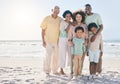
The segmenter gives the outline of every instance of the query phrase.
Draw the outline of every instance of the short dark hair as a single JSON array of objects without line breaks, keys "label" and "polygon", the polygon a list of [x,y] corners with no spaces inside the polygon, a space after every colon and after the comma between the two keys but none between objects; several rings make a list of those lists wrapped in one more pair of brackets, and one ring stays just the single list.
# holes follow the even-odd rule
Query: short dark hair
[{"label": "short dark hair", "polygon": [[83,27],[79,26],[75,28],[75,34],[78,30],[82,30],[83,33],[84,31]]},{"label": "short dark hair", "polygon": [[96,23],[90,23],[88,26],[88,30],[91,31],[91,28],[95,27],[97,30],[98,26],[97,27]]},{"label": "short dark hair", "polygon": [[73,16],[71,11],[70,10],[66,10],[63,14],[62,16],[65,18],[66,14],[70,14],[72,18],[72,16]]},{"label": "short dark hair", "polygon": [[84,5],[87,6],[91,7],[91,5],[89,4]]},{"label": "short dark hair", "polygon": [[81,22],[84,22],[85,20],[85,13],[81,11],[80,12],[76,12],[74,16],[75,22],[76,20],[76,15],[78,14],[82,16],[82,18]]}]

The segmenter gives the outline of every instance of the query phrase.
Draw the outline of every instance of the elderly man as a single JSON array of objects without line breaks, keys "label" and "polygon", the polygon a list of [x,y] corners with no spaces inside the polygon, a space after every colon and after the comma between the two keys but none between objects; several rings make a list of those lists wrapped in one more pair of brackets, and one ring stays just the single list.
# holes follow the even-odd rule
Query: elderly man
[{"label": "elderly man", "polygon": [[44,61],[44,72],[45,72],[48,77],[51,71],[52,71],[53,74],[56,74],[58,69],[58,44],[57,46],[58,42],[59,32],[60,27],[60,23],[62,19],[58,16],[60,9],[58,6],[55,6],[52,10],[52,14],[46,17],[45,17],[40,26],[42,29],[42,37],[43,47],[47,48],[46,49],[46,55]]}]

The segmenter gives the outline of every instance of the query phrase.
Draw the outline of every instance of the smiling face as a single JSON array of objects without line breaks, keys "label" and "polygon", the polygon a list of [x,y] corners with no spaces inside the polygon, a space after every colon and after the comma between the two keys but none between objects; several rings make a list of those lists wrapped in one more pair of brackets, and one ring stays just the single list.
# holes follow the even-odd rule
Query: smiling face
[{"label": "smiling face", "polygon": [[96,27],[92,27],[91,30],[92,33],[95,34],[97,33],[97,28]]},{"label": "smiling face", "polygon": [[83,31],[81,30],[77,30],[76,35],[76,37],[81,38],[83,33]]},{"label": "smiling face", "polygon": [[69,13],[65,15],[65,19],[68,23],[71,19],[71,13],[70,15]]},{"label": "smiling face", "polygon": [[53,15],[57,16],[59,14],[60,10],[61,9],[57,6],[55,6],[53,10],[52,8]]},{"label": "smiling face", "polygon": [[77,14],[75,18],[78,23],[82,21],[82,16],[79,14]]},{"label": "smiling face", "polygon": [[88,16],[89,14],[90,16],[92,9],[90,6],[86,6],[85,8],[85,12]]}]

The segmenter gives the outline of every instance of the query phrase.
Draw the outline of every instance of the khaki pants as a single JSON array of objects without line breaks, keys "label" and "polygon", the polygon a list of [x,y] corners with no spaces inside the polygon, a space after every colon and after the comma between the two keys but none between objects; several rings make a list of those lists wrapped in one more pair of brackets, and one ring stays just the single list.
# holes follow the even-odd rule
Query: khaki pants
[{"label": "khaki pants", "polygon": [[50,73],[52,71],[54,73],[56,73],[58,69],[58,47],[57,43],[52,44],[46,43],[46,55],[44,59],[44,64],[43,62],[44,66],[44,72],[46,73]]},{"label": "khaki pants", "polygon": [[81,61],[82,56],[73,56],[73,75],[76,76],[82,74],[80,73],[81,71],[81,67],[82,59]]},{"label": "khaki pants", "polygon": [[80,72],[82,75],[83,66],[84,60],[81,60],[81,68]]}]

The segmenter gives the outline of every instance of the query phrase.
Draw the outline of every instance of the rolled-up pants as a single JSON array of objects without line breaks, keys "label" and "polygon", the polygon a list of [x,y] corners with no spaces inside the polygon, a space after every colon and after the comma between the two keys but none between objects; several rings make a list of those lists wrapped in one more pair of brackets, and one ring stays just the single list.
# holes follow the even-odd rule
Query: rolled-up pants
[{"label": "rolled-up pants", "polygon": [[[59,51],[58,49],[59,53],[58,51],[59,55],[59,66],[60,68],[64,68],[66,64],[67,66],[71,65],[71,58],[70,47],[68,47],[68,39],[66,38],[59,38]],[[67,56],[67,61],[66,59]]]},{"label": "rolled-up pants", "polygon": [[52,70],[52,73],[56,73],[58,69],[58,47],[57,43],[51,43],[53,44],[47,43],[46,44],[46,55],[44,59],[44,64],[43,62],[44,66],[43,64],[45,74],[46,73],[50,73]]},{"label": "rolled-up pants", "polygon": [[81,67],[82,59],[81,61],[82,56],[78,56],[74,55],[73,58],[73,74],[74,76],[81,75]]}]

